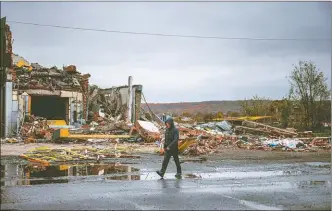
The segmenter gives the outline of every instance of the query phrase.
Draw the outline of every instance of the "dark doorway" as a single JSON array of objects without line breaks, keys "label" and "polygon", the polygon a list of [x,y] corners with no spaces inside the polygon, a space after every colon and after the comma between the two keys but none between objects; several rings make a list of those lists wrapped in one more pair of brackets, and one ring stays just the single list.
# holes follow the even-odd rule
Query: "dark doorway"
[{"label": "dark doorway", "polygon": [[67,112],[68,108],[69,98],[63,98],[56,96],[31,96],[31,114],[42,117],[46,118],[49,120],[63,120],[67,121]]}]

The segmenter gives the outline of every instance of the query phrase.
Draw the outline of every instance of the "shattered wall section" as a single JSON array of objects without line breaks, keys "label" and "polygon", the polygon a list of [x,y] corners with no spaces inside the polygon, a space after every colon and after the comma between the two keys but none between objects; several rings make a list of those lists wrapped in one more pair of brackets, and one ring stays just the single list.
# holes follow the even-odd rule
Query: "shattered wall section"
[{"label": "shattered wall section", "polygon": [[12,41],[13,43],[12,33],[10,29],[10,26],[6,24],[5,26],[5,30],[6,46],[6,54],[7,66],[12,74],[12,78],[15,79],[16,79],[16,75],[15,71],[12,70],[13,66],[12,53]]},{"label": "shattered wall section", "polygon": [[83,100],[83,117],[81,118],[85,119],[87,118],[88,112],[88,104],[89,88],[89,82],[90,74],[84,74],[86,75],[82,75],[80,83],[82,88]]},{"label": "shattered wall section", "polygon": [[[96,94],[96,91],[90,93],[90,103],[89,101],[90,117],[99,112],[98,111],[101,107],[107,118],[112,118],[110,117],[116,118],[122,120],[127,120],[129,99],[128,94],[128,86],[121,86],[119,87],[114,87],[106,89],[99,89]],[[131,114],[132,122],[136,122],[140,116],[140,106],[142,89],[142,85],[133,85],[132,105]]]},{"label": "shattered wall section", "polygon": [[105,89],[100,89],[98,92],[98,97],[96,102],[100,107],[106,115],[109,118],[113,117],[121,120],[125,120],[126,118],[127,105],[128,87],[111,87],[113,88]]},{"label": "shattered wall section", "polygon": [[134,113],[133,111],[134,115],[134,119],[136,123],[140,118],[141,114],[141,105],[142,91],[142,87],[143,86],[139,85],[135,87],[134,88],[134,101],[133,99],[134,105]]}]

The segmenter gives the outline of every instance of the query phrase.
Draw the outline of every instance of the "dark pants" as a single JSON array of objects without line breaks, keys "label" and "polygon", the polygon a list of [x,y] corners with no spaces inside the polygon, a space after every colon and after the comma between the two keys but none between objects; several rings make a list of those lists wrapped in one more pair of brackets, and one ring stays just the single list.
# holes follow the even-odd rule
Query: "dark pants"
[{"label": "dark pants", "polygon": [[170,158],[173,157],[174,161],[176,165],[178,175],[179,174],[181,174],[181,168],[179,159],[178,155],[178,151],[165,151],[164,156],[164,160],[163,160],[161,172],[164,174],[166,171]]}]

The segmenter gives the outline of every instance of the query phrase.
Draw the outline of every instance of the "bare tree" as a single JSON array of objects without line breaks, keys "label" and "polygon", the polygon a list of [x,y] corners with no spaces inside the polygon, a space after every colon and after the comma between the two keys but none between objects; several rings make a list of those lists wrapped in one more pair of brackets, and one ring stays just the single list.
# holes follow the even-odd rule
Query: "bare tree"
[{"label": "bare tree", "polygon": [[[316,68],[316,66],[313,62],[309,61],[300,61],[299,64],[294,66],[294,70],[291,72],[290,79],[291,88],[290,91],[290,95],[293,102],[297,103],[303,113],[303,126],[307,129],[312,129],[317,127],[323,112],[325,103],[329,100],[330,96],[330,92],[327,85],[327,78],[325,78],[323,72]],[[325,114],[331,116],[331,109],[328,113]]]}]

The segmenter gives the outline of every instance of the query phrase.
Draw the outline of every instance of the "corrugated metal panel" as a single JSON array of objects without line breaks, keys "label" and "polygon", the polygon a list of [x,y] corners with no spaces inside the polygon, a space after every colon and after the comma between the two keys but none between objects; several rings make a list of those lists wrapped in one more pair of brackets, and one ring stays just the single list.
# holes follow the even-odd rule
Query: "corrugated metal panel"
[{"label": "corrugated metal panel", "polygon": [[230,131],[232,127],[227,121],[223,121],[221,122],[216,124],[218,127],[225,131]]}]

